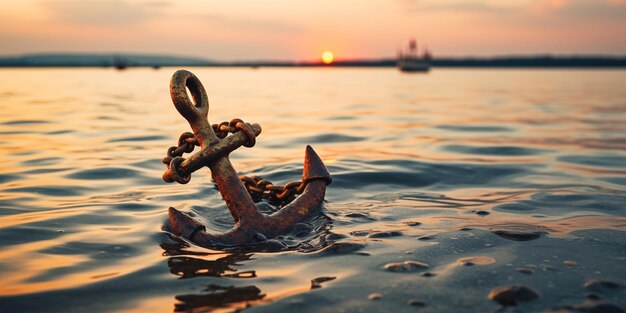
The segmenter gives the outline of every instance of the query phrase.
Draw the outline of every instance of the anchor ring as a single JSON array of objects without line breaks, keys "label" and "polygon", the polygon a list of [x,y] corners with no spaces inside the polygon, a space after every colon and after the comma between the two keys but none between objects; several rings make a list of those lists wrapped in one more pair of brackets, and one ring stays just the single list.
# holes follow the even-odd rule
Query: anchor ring
[{"label": "anchor ring", "polygon": [[180,157],[174,157],[170,162],[170,169],[171,177],[176,181],[181,184],[187,184],[190,180],[191,179],[191,175],[182,176],[178,170],[178,166],[185,160],[184,158],[179,156]]},{"label": "anchor ring", "polygon": [[[173,76],[170,84],[171,98],[176,108],[182,116],[190,122],[198,121],[207,118],[209,109],[208,97],[206,91],[198,78],[193,73],[186,71],[177,71]],[[188,98],[187,89],[188,88],[193,98],[193,102]]]}]

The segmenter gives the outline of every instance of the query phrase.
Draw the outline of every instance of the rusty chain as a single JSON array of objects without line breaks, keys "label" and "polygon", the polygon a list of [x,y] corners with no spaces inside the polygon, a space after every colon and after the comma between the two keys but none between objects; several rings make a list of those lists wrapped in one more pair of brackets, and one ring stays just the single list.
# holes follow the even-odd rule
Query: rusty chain
[{"label": "rusty chain", "polygon": [[296,181],[290,182],[283,186],[279,185],[275,185],[269,181],[264,179],[259,176],[240,176],[240,179],[248,191],[253,197],[270,199],[284,203],[288,203],[292,200],[293,196],[301,194],[307,185],[301,181]]},{"label": "rusty chain", "polygon": [[[166,165],[172,172],[172,176],[178,183],[185,184],[190,180],[190,175],[186,176],[182,176],[177,170],[178,166],[184,159],[182,157],[184,153],[192,153],[195,147],[200,145],[194,134],[190,132],[183,132],[178,139],[178,145],[169,147],[167,151],[167,156],[162,159],[162,163]],[[225,138],[230,133],[234,133],[242,131],[246,134],[247,140],[244,146],[251,147],[255,145],[256,141],[256,137],[254,132],[249,125],[239,118],[235,118],[228,122],[225,121],[218,124],[212,124],[211,126],[216,136],[221,139]]]},{"label": "rusty chain", "polygon": [[[241,180],[248,191],[253,197],[269,199],[286,204],[292,200],[294,196],[301,194],[307,185],[301,181],[296,181],[290,182],[283,186],[275,184],[258,176],[240,176]],[[184,177],[177,172],[177,166],[184,160],[182,157],[184,153],[191,153],[199,143],[192,132],[183,132],[178,139],[178,145],[169,147],[167,151],[167,156],[162,159],[162,163],[166,165],[168,169],[172,170],[173,178],[180,183],[185,183],[189,181],[190,176]],[[223,139],[230,133],[235,133],[241,130],[247,134],[248,142],[243,146],[250,147],[254,145],[256,137],[248,125],[244,123],[241,119],[235,118],[230,121],[211,125],[213,130],[218,138]]]}]

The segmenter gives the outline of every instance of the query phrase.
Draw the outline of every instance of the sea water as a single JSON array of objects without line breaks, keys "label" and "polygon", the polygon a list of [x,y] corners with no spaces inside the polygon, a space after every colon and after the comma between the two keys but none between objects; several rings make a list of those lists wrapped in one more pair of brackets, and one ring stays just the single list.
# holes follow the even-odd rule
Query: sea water
[{"label": "sea water", "polygon": [[206,168],[194,173],[189,185],[168,184],[161,181],[165,152],[189,126],[172,105],[167,84],[176,68],[115,70],[101,69],[0,69],[0,303],[1,312],[190,312],[247,310],[251,312],[413,312],[490,312],[502,307],[487,295],[497,287],[525,286],[537,296],[517,303],[518,313],[608,305],[625,308],[626,263],[626,70],[437,69],[427,74],[404,74],[392,69],[346,68],[189,68],[202,80],[210,99],[209,121],[216,123],[237,117],[264,128],[254,148],[241,147],[230,155],[235,168],[241,175],[259,175],[280,185],[300,178],[305,146],[310,144],[324,160],[332,176],[321,215],[310,218],[311,232],[300,237],[290,234],[280,238],[291,247],[285,252],[217,251],[196,247],[167,234],[167,207],[193,213],[212,232],[226,232],[234,223]]}]

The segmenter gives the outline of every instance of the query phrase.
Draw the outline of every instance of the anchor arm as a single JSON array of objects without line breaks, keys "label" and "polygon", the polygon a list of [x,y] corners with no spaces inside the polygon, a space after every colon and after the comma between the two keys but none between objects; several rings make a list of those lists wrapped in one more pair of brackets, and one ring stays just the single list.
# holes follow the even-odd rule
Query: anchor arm
[{"label": "anchor arm", "polygon": [[297,198],[292,202],[277,212],[269,216],[261,214],[256,218],[247,222],[236,224],[234,228],[227,232],[222,234],[212,234],[206,231],[206,228],[196,220],[188,215],[173,208],[169,208],[169,218],[176,235],[179,235],[203,247],[211,247],[229,245],[242,245],[255,243],[257,233],[267,237],[272,237],[289,232],[293,228],[295,224],[305,219],[313,213],[321,208],[323,202],[327,182],[323,180],[315,180],[306,185],[304,193]]},{"label": "anchor arm", "polygon": [[292,202],[270,216],[273,224],[291,228],[297,222],[302,220],[311,214],[312,212],[321,208],[325,194],[326,186],[332,182],[332,178],[321,159],[311,146],[307,145],[305,153],[304,165],[302,179],[303,182],[306,186],[301,195]]},{"label": "anchor arm", "polygon": [[[223,234],[214,234],[208,233],[202,224],[186,214],[170,207],[169,217],[176,234],[188,239],[201,246],[212,247],[223,245],[239,245],[253,243],[257,234],[262,234],[267,237],[272,237],[290,231],[296,223],[303,220],[321,208],[325,195],[326,186],[333,180],[317,153],[308,145],[306,149],[302,181],[307,185],[300,196],[277,212],[269,216],[259,213],[257,216],[236,224],[234,228]],[[227,202],[229,207],[234,204]]]},{"label": "anchor arm", "polygon": [[265,235],[272,236],[289,231],[296,223],[303,220],[314,212],[320,210],[324,199],[327,182],[323,180],[313,180],[307,184],[303,193],[303,194],[277,212],[269,216],[273,225],[271,233]]}]

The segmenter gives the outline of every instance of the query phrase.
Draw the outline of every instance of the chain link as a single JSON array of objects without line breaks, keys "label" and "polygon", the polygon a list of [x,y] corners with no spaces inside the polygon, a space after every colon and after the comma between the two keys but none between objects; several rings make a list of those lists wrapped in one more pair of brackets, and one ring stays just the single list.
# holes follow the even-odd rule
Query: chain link
[{"label": "chain link", "polygon": [[240,179],[250,194],[255,198],[263,198],[272,200],[286,204],[290,202],[295,196],[301,194],[307,185],[301,181],[296,181],[290,182],[283,186],[275,185],[259,176],[240,176]]},{"label": "chain link", "polygon": [[[188,182],[191,176],[181,176],[176,169],[176,167],[180,162],[184,161],[183,154],[193,152],[196,146],[200,146],[200,145],[194,134],[190,132],[183,132],[178,139],[178,145],[169,147],[167,151],[167,155],[162,159],[162,163],[166,165],[172,172],[172,177],[178,182],[184,184]],[[212,124],[211,127],[218,138],[223,139],[230,133],[232,134],[237,132],[242,131],[246,134],[247,140],[244,146],[251,147],[255,145],[256,141],[256,137],[254,132],[250,126],[237,117],[229,122],[224,122],[217,124]]]},{"label": "chain link", "polygon": [[[212,128],[217,137],[221,139],[225,138],[230,133],[235,133],[241,130],[245,132],[248,138],[248,142],[243,146],[250,147],[254,145],[256,136],[249,126],[239,118],[235,118],[228,122],[225,121],[218,124],[211,124]],[[185,132],[180,135],[178,142],[178,146],[170,146],[167,151],[167,156],[162,159],[162,163],[168,165],[170,164],[172,159],[176,157],[180,157],[185,153],[192,153],[195,147],[200,145],[192,132]]]}]

